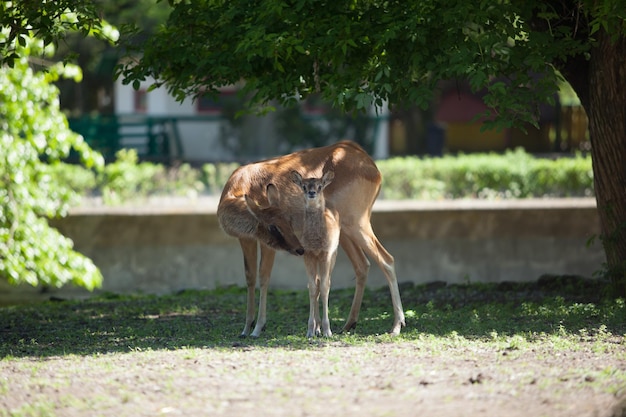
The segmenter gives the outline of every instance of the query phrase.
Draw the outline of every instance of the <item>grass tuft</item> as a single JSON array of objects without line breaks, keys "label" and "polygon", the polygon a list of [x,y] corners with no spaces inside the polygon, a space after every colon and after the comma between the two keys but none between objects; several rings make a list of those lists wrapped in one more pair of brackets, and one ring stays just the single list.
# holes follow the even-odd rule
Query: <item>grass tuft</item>
[{"label": "grass tuft", "polygon": [[188,291],[166,296],[124,296],[108,294],[82,301],[65,301],[0,308],[0,357],[9,360],[25,357],[48,357],[72,355],[97,355],[106,353],[203,348],[246,349],[252,347],[299,349],[316,349],[331,345],[354,346],[371,343],[385,343],[400,340],[431,344],[432,348],[475,343],[490,343],[510,351],[522,349],[535,342],[549,340],[555,345],[571,346],[580,340],[597,343],[600,349],[604,344],[620,342],[626,333],[626,304],[623,299],[613,299],[602,296],[604,282],[584,280],[576,277],[545,277],[536,282],[524,283],[450,285],[439,283],[416,286],[409,284],[402,285],[402,298],[406,313],[406,326],[399,338],[393,339],[385,333],[392,325],[391,301],[387,288],[366,291],[357,329],[347,334],[338,334],[349,312],[353,289],[331,291],[331,325],[336,335],[331,339],[308,340],[305,336],[308,313],[308,291],[270,291],[268,298],[268,326],[259,339],[237,337],[243,327],[245,311],[245,289],[237,287],[220,288],[212,291]]}]

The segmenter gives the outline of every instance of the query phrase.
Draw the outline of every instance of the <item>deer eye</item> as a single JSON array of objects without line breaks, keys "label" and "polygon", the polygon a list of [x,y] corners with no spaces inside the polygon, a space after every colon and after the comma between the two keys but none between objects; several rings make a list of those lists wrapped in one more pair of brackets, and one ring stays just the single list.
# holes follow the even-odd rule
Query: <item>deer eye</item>
[{"label": "deer eye", "polygon": [[277,226],[272,224],[268,226],[268,229],[271,235],[275,238],[282,241],[284,240],[284,238],[280,230]]}]

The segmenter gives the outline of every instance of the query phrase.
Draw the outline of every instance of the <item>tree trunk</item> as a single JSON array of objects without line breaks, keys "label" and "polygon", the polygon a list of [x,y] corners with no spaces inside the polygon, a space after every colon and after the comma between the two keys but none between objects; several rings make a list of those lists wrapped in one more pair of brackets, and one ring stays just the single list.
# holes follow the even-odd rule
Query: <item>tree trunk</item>
[{"label": "tree trunk", "polygon": [[595,191],[601,226],[601,238],[607,258],[608,271],[619,296],[626,296],[626,36],[622,35],[613,39],[602,30],[597,34],[598,40],[592,51],[589,69],[589,102],[586,110],[589,116]]}]

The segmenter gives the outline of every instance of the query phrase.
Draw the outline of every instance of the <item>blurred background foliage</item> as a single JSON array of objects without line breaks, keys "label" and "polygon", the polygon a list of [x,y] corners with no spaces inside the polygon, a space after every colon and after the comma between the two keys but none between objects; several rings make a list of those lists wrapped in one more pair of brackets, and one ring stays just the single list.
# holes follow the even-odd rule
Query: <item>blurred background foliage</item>
[{"label": "blurred background foliage", "polygon": [[[464,154],[440,157],[396,157],[376,162],[383,176],[381,199],[402,199],[433,200],[452,199],[499,199],[565,197],[593,197],[593,175],[590,157],[579,154],[573,157],[552,159],[536,157],[520,149],[501,154],[493,153]],[[218,196],[229,176],[240,165],[236,163],[209,163],[196,168],[186,164],[168,168],[162,165],[149,162],[138,163],[136,152],[131,149],[118,152],[116,161],[107,165],[100,173],[74,165],[59,164],[54,167],[56,175],[84,196],[101,197],[105,204],[117,204],[132,203],[144,198],[154,196],[175,196],[196,197],[202,195],[213,195]]]}]

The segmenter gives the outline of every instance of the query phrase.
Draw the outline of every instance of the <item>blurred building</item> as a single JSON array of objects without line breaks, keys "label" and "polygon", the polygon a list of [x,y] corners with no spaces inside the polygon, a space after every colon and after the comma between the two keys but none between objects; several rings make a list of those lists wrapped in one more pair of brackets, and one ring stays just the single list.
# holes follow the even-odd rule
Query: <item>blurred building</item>
[{"label": "blurred building", "polygon": [[454,83],[444,84],[440,94],[430,109],[372,109],[367,114],[345,115],[313,96],[294,108],[280,109],[265,116],[239,115],[244,103],[234,87],[223,89],[217,97],[203,96],[178,102],[163,87],[150,90],[151,80],[144,81],[137,90],[118,79],[114,84],[113,114],[99,114],[70,119],[72,128],[82,134],[91,145],[102,152],[107,160],[112,160],[120,148],[135,148],[141,159],[169,163],[183,162],[198,163],[221,161],[246,162],[345,139],[355,140],[376,158],[381,159],[393,155],[427,155],[439,156],[447,152],[476,152],[499,151],[520,147],[532,153],[561,152],[588,148],[587,117],[575,99],[553,106],[545,105],[540,108],[539,128],[529,125],[524,129],[481,130],[484,120],[479,116],[488,110],[480,94],[472,93],[468,87]]},{"label": "blurred building", "polygon": [[524,130],[516,128],[481,130],[485,119],[480,116],[490,109],[484,104],[481,93],[472,93],[468,86],[458,83],[443,84],[440,95],[427,112],[403,109],[392,113],[391,132],[391,147],[393,155],[412,154],[425,154],[438,155],[444,152],[478,152],[501,151],[520,147],[531,153],[541,153],[564,152],[589,149],[588,122],[585,112],[576,99],[556,97],[556,105],[541,105],[539,109],[539,129],[529,124],[524,126]]}]

